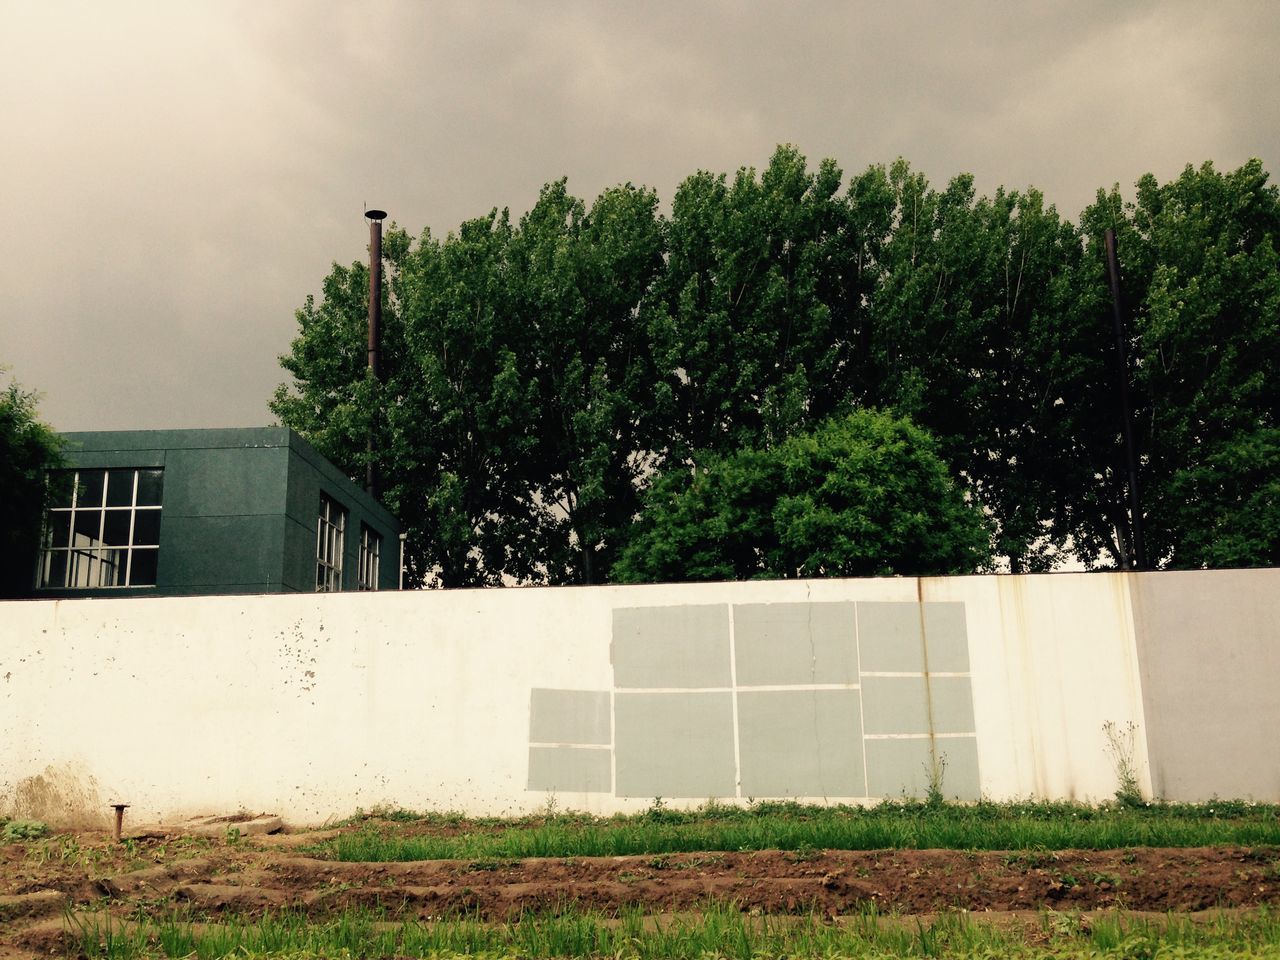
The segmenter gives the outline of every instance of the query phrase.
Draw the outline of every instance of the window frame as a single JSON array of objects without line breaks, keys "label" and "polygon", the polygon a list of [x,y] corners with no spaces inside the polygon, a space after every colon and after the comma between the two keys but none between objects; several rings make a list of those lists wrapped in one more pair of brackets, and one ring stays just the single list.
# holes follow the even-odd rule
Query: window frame
[{"label": "window frame", "polygon": [[[71,486],[65,504],[61,499],[50,504],[43,519],[39,555],[34,576],[36,591],[70,590],[83,591],[134,589],[155,589],[158,576],[158,560],[163,504],[164,469],[157,466],[116,467],[83,466],[47,472],[45,479],[50,485],[57,478],[66,478]],[[128,521],[123,543],[107,543],[108,519],[128,514]],[[155,503],[138,503],[143,472],[158,474]],[[156,514],[153,543],[137,543],[139,514]],[[118,489],[112,478],[130,473],[128,503],[111,503]],[[149,582],[138,582],[137,562],[144,553],[151,556]],[[65,516],[66,545],[54,545],[55,521]],[[101,474],[101,484],[93,495],[82,478]],[[59,555],[65,556],[57,582],[53,582],[56,560]],[[95,516],[98,522],[81,523],[81,518]],[[94,499],[86,506],[81,500],[90,496]],[[89,542],[76,542],[83,537]]]},{"label": "window frame", "polygon": [[380,561],[380,550],[383,537],[367,523],[362,521],[360,525],[360,547],[358,567],[357,589],[361,591],[377,591],[379,587]]},{"label": "window frame", "polygon": [[316,593],[341,592],[343,588],[343,565],[345,546],[345,533],[348,510],[341,502],[321,491],[317,527],[316,554]]}]

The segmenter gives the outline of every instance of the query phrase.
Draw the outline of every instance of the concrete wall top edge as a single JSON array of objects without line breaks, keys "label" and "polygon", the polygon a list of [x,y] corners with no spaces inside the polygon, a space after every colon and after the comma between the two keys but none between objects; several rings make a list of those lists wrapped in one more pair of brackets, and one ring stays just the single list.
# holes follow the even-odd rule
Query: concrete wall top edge
[{"label": "concrete wall top edge", "polygon": [[[1047,584],[1065,578],[1127,578],[1133,573],[1073,573],[1068,574],[976,575],[945,577],[833,578],[805,580],[762,580],[703,583],[569,586],[533,586],[462,588],[446,590],[384,590],[369,592],[348,592],[316,595],[304,592],[301,596],[318,599],[327,604],[354,603],[403,603],[465,608],[477,605],[520,606],[537,597],[537,603],[554,603],[565,594],[605,608],[639,607],[675,604],[834,602],[843,601],[933,601],[963,596],[967,586],[1013,586],[1013,581]],[[98,596],[82,598],[88,601],[140,599],[152,604],[163,599],[186,603],[191,596],[165,598],[143,594],[138,596]],[[276,602],[283,600],[280,594],[264,592],[260,594],[236,594],[228,602],[239,603],[256,596]],[[47,597],[61,602],[82,599]],[[27,600],[1,601],[0,605],[23,602]]]},{"label": "concrete wall top edge", "polygon": [[[382,602],[393,594],[408,602],[474,605],[483,595],[486,603],[522,604],[531,596],[567,593],[590,595],[612,606],[646,606],[673,603],[786,603],[804,601],[893,600],[897,601],[945,599],[953,594],[960,596],[966,583],[1012,587],[1015,581],[1040,584],[1071,579],[1088,580],[1183,576],[1184,572],[1129,573],[1125,572],[1066,572],[1022,575],[990,574],[922,578],[908,577],[730,581],[713,583],[681,583],[569,586],[530,585],[526,586],[461,588],[446,590],[386,590],[363,593],[337,593],[323,595],[325,602],[338,602],[344,597],[352,600]],[[1242,573],[1274,576],[1276,567],[1249,571],[1187,571],[1184,575],[1218,577]],[[67,598],[45,595],[42,599],[94,601],[113,597]],[[10,603],[25,603],[29,600],[0,601],[0,609]],[[279,600],[279,594],[262,593],[263,597]],[[163,598],[143,595],[149,603]],[[242,594],[234,598],[237,603],[246,597]],[[185,601],[190,597],[170,598]]]}]

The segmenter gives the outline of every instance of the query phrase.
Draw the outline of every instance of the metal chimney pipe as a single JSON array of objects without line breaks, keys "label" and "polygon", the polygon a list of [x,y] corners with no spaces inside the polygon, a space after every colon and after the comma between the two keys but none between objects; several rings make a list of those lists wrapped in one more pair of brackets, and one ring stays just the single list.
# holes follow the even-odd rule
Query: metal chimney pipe
[{"label": "metal chimney pipe", "polygon": [[[385,211],[375,209],[365,211],[365,216],[370,222],[370,252],[367,360],[368,369],[375,381],[380,381],[380,337],[381,315],[382,259],[382,222],[387,215]],[[376,499],[380,493],[377,472],[374,460],[377,413],[375,409],[371,418],[367,446],[366,491]]]}]

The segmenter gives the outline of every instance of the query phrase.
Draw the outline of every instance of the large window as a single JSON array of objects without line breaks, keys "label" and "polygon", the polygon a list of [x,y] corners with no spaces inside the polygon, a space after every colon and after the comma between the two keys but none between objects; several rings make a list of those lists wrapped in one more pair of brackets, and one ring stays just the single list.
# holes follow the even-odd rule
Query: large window
[{"label": "large window", "polygon": [[342,587],[342,571],[345,529],[347,512],[339,503],[322,493],[320,499],[316,552],[317,562],[316,591],[321,592],[341,591]]},{"label": "large window", "polygon": [[370,528],[367,524],[361,522],[361,531],[358,579],[358,590],[378,590],[379,562],[381,536]]},{"label": "large window", "polygon": [[49,476],[53,501],[46,520],[37,583],[40,588],[73,589],[151,586],[156,584],[163,478],[163,470],[126,468],[58,471]]}]

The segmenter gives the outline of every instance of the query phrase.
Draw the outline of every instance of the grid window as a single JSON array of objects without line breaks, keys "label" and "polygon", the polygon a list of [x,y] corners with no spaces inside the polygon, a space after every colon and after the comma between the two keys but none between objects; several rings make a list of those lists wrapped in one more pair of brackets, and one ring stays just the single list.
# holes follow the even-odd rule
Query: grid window
[{"label": "grid window", "polygon": [[380,546],[382,538],[366,524],[361,523],[361,532],[358,577],[358,590],[377,590],[378,586]]},{"label": "grid window", "polygon": [[50,474],[51,504],[44,531],[36,586],[49,589],[89,589],[156,585],[163,479],[163,470],[126,468],[56,471]]},{"label": "grid window", "polygon": [[317,569],[316,592],[333,592],[342,590],[342,570],[346,519],[347,511],[333,499],[321,493],[317,533]]}]

